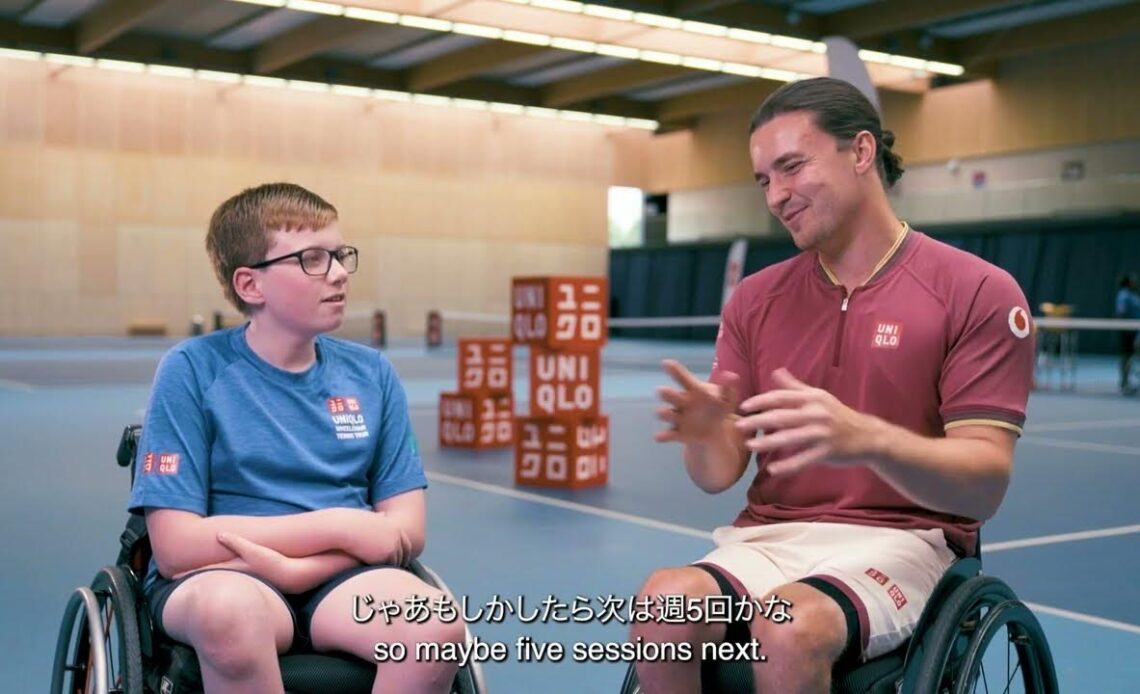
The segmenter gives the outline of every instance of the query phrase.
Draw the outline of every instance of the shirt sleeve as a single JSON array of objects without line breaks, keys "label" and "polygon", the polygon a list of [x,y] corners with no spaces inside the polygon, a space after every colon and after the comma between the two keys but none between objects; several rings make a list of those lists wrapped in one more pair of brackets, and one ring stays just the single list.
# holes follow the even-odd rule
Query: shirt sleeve
[{"label": "shirt sleeve", "polygon": [[738,286],[723,309],[715,347],[715,355],[709,380],[720,383],[725,371],[733,373],[740,377],[740,391],[737,404],[757,392],[752,366],[752,361],[749,357],[749,344],[746,338],[748,326],[744,325],[742,288]]},{"label": "shirt sleeve", "polygon": [[1033,376],[1034,352],[1034,332],[1024,295],[1012,277],[1002,270],[984,276],[969,304],[964,325],[951,347],[943,367],[940,384],[942,399],[940,412],[946,429],[973,424],[987,424],[1012,430],[1020,434],[1025,420],[1025,411]]},{"label": "shirt sleeve", "polygon": [[171,508],[207,515],[209,495],[209,435],[202,393],[188,355],[182,350],[167,352],[158,366],[146,412],[135,465],[135,476],[128,508],[133,512],[149,508]]},{"label": "shirt sleeve", "polygon": [[411,490],[426,488],[427,482],[415,437],[410,423],[406,393],[393,368],[387,360],[381,357],[379,381],[382,393],[380,435],[370,483],[370,504],[375,504],[386,499]]}]

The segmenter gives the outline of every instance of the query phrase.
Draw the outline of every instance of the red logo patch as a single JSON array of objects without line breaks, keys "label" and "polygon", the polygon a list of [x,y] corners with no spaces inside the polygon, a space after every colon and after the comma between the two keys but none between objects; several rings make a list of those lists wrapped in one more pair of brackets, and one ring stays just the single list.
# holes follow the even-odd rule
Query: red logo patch
[{"label": "red logo patch", "polygon": [[889,581],[889,577],[881,572],[874,568],[869,568],[865,573],[878,583],[881,585],[886,585]]},{"label": "red logo patch", "polygon": [[901,609],[907,602],[907,598],[897,584],[893,584],[888,590],[888,593],[895,603],[897,609]]},{"label": "red logo patch", "polygon": [[883,349],[896,349],[899,347],[903,327],[901,323],[888,321],[879,321],[876,326],[872,340],[872,347]]},{"label": "red logo patch", "polygon": [[346,397],[345,400],[345,404],[349,412],[358,412],[360,408],[357,398],[353,397]]},{"label": "red logo patch", "polygon": [[144,457],[143,462],[143,474],[177,475],[180,462],[180,454],[176,453],[159,453],[147,452]]},{"label": "red logo patch", "polygon": [[346,399],[342,397],[335,397],[329,399],[327,402],[328,409],[331,414],[337,414],[345,412],[347,409]]}]

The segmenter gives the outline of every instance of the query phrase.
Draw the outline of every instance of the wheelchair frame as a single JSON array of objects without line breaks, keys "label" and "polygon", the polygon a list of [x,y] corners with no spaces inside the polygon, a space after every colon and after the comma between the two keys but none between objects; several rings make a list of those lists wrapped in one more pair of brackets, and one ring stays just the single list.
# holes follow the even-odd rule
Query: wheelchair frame
[{"label": "wheelchair frame", "polygon": [[[144,516],[132,513],[120,537],[121,549],[116,563],[101,568],[90,585],[78,587],[69,597],[57,640],[50,691],[54,694],[174,694],[177,684],[167,676],[172,667],[188,667],[192,672],[197,670],[196,657],[190,647],[167,640],[160,640],[154,632],[142,592],[140,578],[151,557]],[[375,667],[358,658],[342,654],[305,653],[280,656],[287,693],[298,694],[327,690],[312,688],[289,690],[290,679],[314,679],[313,668],[338,670],[337,674],[368,685],[361,691],[370,692]],[[487,690],[480,663],[473,662],[459,668],[451,686],[451,694],[485,694]],[[124,429],[116,455],[119,466],[129,467],[133,484],[138,440],[141,433],[140,425],[129,425]],[[437,574],[416,559],[404,567],[425,582],[449,595],[454,595]],[[471,643],[472,635],[465,626],[466,638]],[[156,660],[167,661],[162,665],[155,664]]]},{"label": "wheelchair frame", "polygon": [[[1001,579],[982,575],[980,557],[959,558],[936,584],[910,639],[896,650],[844,670],[837,668],[832,675],[832,694],[965,694],[976,681],[986,647],[1003,627],[1008,628],[1022,668],[1022,680],[1027,694],[1057,694],[1059,690],[1055,669],[1046,637],[1036,617]],[[702,671],[702,690],[707,693],[740,694],[754,691],[750,662],[728,661],[713,667],[708,675]],[[622,682],[621,694],[638,694],[642,692],[635,668],[631,663]]]}]

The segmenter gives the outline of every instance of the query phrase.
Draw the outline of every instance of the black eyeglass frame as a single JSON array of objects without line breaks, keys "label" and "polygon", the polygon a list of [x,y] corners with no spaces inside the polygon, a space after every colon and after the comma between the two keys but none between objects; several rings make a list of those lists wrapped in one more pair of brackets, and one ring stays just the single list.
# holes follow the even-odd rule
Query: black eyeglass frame
[{"label": "black eyeglass frame", "polygon": [[[311,276],[326,276],[331,271],[332,261],[335,257],[349,275],[357,271],[359,262],[359,252],[356,247],[347,245],[335,250],[331,250],[320,247],[311,247],[246,266],[251,269],[261,269],[288,259],[297,258],[299,266],[304,273]],[[321,251],[326,254],[327,262],[325,271],[317,273],[309,272],[305,267],[302,255],[312,251]],[[350,257],[356,257],[351,270],[344,261]]]}]

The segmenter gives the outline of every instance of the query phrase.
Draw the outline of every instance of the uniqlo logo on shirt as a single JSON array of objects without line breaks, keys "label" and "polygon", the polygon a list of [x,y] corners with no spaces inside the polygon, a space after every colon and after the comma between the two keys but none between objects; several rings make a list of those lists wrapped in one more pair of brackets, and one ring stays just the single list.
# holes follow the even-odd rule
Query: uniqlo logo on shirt
[{"label": "uniqlo logo on shirt", "polygon": [[870,568],[864,573],[881,585],[885,585],[889,582],[889,577],[878,570],[874,568]]},{"label": "uniqlo logo on shirt", "polygon": [[879,321],[876,325],[872,340],[872,347],[883,349],[897,349],[901,340],[902,324],[897,322],[885,321]]},{"label": "uniqlo logo on shirt", "polygon": [[348,412],[358,412],[360,408],[357,398],[353,397],[347,397],[343,399]]},{"label": "uniqlo logo on shirt", "polygon": [[327,404],[330,414],[337,414],[346,412],[348,408],[347,398],[339,397],[333,397],[328,400]]},{"label": "uniqlo logo on shirt", "polygon": [[899,586],[895,584],[888,589],[888,594],[893,600],[897,609],[901,609],[907,603],[907,599]]},{"label": "uniqlo logo on shirt", "polygon": [[149,474],[174,475],[178,473],[180,459],[180,455],[176,453],[157,453],[149,452],[145,454],[143,462],[143,474]]}]

